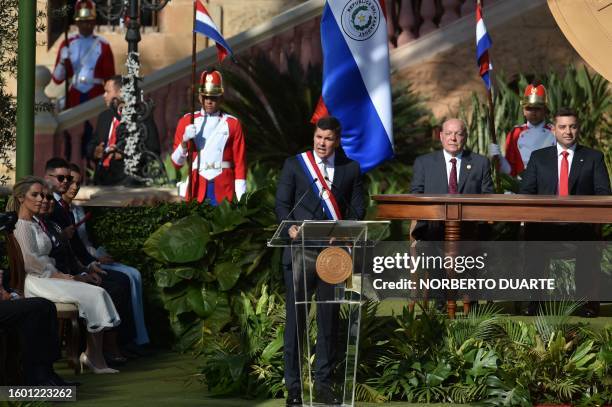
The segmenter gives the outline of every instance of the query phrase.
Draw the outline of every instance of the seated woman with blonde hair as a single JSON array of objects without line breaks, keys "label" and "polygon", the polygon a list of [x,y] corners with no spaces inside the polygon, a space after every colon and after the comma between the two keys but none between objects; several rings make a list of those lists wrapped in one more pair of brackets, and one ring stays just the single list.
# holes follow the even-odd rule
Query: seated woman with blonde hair
[{"label": "seated woman with blonde hair", "polygon": [[14,185],[12,194],[7,205],[7,211],[15,211],[19,215],[15,228],[14,235],[22,250],[26,275],[24,291],[26,297],[42,297],[55,302],[74,303],[78,306],[80,318],[85,319],[88,332],[86,351],[80,356],[81,366],[86,365],[95,373],[117,373],[118,371],[108,367],[103,356],[103,331],[119,325],[121,320],[109,295],[103,288],[76,280],[74,276],[59,271],[55,266],[55,262],[49,255],[52,248],[52,242],[47,234],[35,220],[35,216],[39,214],[46,193],[50,195],[42,178],[29,176],[20,180]]}]

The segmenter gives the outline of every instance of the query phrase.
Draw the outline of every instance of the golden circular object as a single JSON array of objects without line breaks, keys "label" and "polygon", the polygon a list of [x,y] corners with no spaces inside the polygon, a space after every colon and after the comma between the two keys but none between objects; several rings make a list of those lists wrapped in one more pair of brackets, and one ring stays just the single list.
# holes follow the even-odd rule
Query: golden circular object
[{"label": "golden circular object", "polygon": [[341,248],[337,247],[328,247],[319,254],[316,261],[316,272],[320,279],[330,284],[338,284],[346,280],[351,276],[353,265],[352,259],[349,253]]},{"label": "golden circular object", "polygon": [[590,66],[609,81],[612,81],[612,0],[547,0],[548,6],[560,29],[573,47]]}]

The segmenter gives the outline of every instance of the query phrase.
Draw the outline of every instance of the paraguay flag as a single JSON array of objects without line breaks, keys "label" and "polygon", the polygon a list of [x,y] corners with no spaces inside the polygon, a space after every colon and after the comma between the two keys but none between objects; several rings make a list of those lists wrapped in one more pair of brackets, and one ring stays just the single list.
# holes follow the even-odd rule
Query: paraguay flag
[{"label": "paraguay flag", "polygon": [[479,73],[485,83],[488,90],[490,90],[491,84],[489,72],[493,69],[490,61],[488,49],[492,46],[492,41],[487,31],[483,18],[482,9],[479,1],[476,6],[476,40],[477,64],[479,67]]},{"label": "paraguay flag", "polygon": [[392,110],[389,55],[386,22],[383,0],[334,0],[326,2],[321,22],[321,37],[323,56],[323,78],[322,101],[330,114],[338,118],[342,126],[342,146],[348,157],[360,163],[362,172],[367,172],[393,156]]},{"label": "paraguay flag", "polygon": [[215,41],[217,49],[218,59],[221,63],[228,55],[233,56],[233,52],[216,25],[213,21],[208,12],[200,0],[197,0],[196,3],[194,31],[203,35]]}]

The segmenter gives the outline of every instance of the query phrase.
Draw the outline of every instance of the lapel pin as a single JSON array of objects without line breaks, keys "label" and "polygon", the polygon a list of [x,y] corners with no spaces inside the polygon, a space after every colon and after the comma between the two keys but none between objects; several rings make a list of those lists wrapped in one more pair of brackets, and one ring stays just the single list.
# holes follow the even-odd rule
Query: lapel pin
[{"label": "lapel pin", "polygon": [[471,168],[471,164],[468,164],[466,167],[467,170],[470,170]]},{"label": "lapel pin", "polygon": [[580,161],[581,162],[583,162],[585,160],[581,158]]}]

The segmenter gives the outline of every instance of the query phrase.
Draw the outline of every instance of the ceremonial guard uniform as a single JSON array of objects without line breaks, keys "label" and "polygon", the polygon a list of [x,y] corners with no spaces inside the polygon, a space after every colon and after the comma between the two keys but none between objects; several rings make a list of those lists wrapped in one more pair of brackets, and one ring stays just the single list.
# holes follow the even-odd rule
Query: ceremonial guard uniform
[{"label": "ceremonial guard uniform", "polygon": [[[522,173],[526,167],[532,153],[537,150],[555,145],[556,141],[552,131],[552,126],[544,121],[544,113],[541,121],[534,123],[528,120],[525,124],[515,126],[508,134],[506,138],[505,151],[505,157],[500,155],[499,148],[496,144],[489,145],[490,156],[499,155],[500,170],[504,173],[515,177]],[[543,112],[547,112],[546,97],[546,91],[543,85],[534,86],[530,84],[526,87],[522,103],[527,118],[531,109],[542,109]]]},{"label": "ceremonial guard uniform", "polygon": [[[246,152],[244,135],[240,121],[235,117],[221,111],[217,109],[219,99],[224,93],[221,74],[214,70],[209,72],[204,71],[201,76],[199,91],[203,108],[199,111],[194,113],[194,123],[190,125],[191,113],[184,115],[178,122],[173,145],[172,162],[176,168],[182,167],[187,160],[188,152],[191,154],[192,170],[187,184],[183,183],[179,186],[179,193],[188,200],[195,199],[199,202],[209,199],[214,206],[224,199],[232,201],[234,193],[239,200],[246,191]],[[212,99],[214,108],[209,107]]]},{"label": "ceremonial guard uniform", "polygon": [[[53,81],[58,85],[68,78],[71,82],[66,99],[66,108],[73,107],[88,100],[104,93],[104,81],[115,75],[114,59],[109,43],[103,38],[92,33],[96,17],[95,6],[90,0],[81,0],[76,3],[75,7],[76,11],[74,19],[79,29],[79,33],[70,35],[67,41],[63,41],[60,47],[52,77]],[[88,28],[83,29],[82,25],[89,25]]]}]

